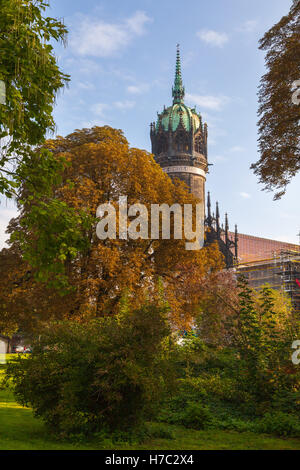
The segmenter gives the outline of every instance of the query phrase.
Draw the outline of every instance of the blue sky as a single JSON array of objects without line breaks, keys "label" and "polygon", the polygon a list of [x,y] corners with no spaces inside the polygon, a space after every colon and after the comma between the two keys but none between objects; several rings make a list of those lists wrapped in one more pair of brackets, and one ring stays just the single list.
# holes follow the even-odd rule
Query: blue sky
[{"label": "blue sky", "polygon": [[[249,169],[250,164],[257,160],[257,88],[264,69],[264,53],[258,50],[258,39],[290,9],[291,0],[178,0],[52,0],[49,15],[63,18],[70,32],[67,49],[55,45],[56,54],[61,68],[72,77],[69,88],[58,97],[55,112],[58,135],[65,135],[77,128],[106,124],[123,130],[131,145],[151,151],[148,125],[156,118],[156,112],[171,104],[171,89],[174,77],[176,44],[180,42],[183,79],[186,91],[186,104],[196,107],[208,124],[210,172],[207,178],[207,190],[210,190],[213,201],[219,200],[222,217],[227,210],[231,227],[237,222],[240,232],[284,241],[297,242],[300,225],[298,204],[300,175],[294,179],[284,199],[274,202],[272,193],[262,192],[257,179]],[[11,203],[3,202],[0,207],[0,247],[6,237],[4,232],[8,219],[16,213]]]}]

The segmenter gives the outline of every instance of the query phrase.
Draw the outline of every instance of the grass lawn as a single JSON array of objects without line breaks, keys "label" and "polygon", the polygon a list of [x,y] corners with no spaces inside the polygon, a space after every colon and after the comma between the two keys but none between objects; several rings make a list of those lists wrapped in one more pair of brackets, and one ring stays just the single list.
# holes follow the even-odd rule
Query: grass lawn
[{"label": "grass lawn", "polygon": [[189,430],[183,427],[175,426],[168,426],[174,433],[174,439],[152,439],[142,444],[133,445],[123,444],[114,446],[95,440],[76,444],[55,439],[55,437],[49,435],[41,420],[34,418],[31,410],[20,406],[16,403],[12,394],[6,391],[0,391],[0,450],[96,450],[109,449],[140,450],[145,449],[154,450],[300,450],[300,439],[286,439],[246,432],[242,433],[216,430],[204,431]]}]

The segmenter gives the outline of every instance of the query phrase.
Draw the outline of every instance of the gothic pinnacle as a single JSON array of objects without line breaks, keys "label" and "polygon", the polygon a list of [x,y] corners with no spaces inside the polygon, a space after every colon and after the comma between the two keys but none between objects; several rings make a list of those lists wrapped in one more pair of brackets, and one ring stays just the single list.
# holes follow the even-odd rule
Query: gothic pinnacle
[{"label": "gothic pinnacle", "polygon": [[174,85],[172,89],[173,103],[174,104],[179,103],[177,104],[183,103],[184,96],[185,94],[185,90],[183,86],[181,72],[181,63],[179,45],[178,43],[177,45],[176,65],[175,78]]}]

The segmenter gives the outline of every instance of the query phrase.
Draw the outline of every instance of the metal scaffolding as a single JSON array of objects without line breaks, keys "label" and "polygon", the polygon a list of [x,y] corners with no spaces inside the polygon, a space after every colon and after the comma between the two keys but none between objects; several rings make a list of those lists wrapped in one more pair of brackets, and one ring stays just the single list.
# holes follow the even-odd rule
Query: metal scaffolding
[{"label": "metal scaffolding", "polygon": [[300,250],[282,250],[278,252],[274,252],[272,258],[239,264],[237,268],[238,273],[245,275],[248,279],[250,286],[258,290],[264,285],[268,284],[275,289],[284,291],[290,298],[295,311],[300,312]]}]

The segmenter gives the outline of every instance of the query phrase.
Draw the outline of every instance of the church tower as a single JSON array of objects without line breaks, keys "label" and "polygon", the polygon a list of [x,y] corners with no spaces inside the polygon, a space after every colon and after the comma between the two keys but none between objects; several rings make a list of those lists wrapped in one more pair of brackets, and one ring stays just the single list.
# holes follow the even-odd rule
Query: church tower
[{"label": "church tower", "polygon": [[199,200],[203,207],[203,219],[205,211],[205,188],[206,174],[208,170],[207,155],[207,124],[203,124],[201,115],[197,113],[195,109],[187,106],[184,103],[185,90],[183,86],[181,71],[181,64],[179,46],[177,46],[177,52],[175,78],[174,85],[172,89],[173,105],[167,108],[165,106],[163,110],[158,116],[157,122],[152,123],[150,133],[153,153],[156,161],[171,178],[176,177],[184,181],[188,186],[193,195]]},{"label": "church tower", "polygon": [[172,89],[173,104],[169,108],[164,107],[163,111],[158,115],[157,121],[150,124],[150,134],[152,146],[152,152],[156,161],[171,178],[179,178],[187,184],[191,192],[198,200],[202,208],[202,216],[205,221],[206,237],[206,244],[217,242],[224,256],[227,268],[232,267],[238,258],[238,232],[236,226],[234,235],[229,231],[228,216],[225,217],[225,228],[220,223],[219,205],[216,203],[216,214],[211,214],[211,204],[209,192],[207,200],[207,214],[205,218],[205,189],[206,175],[208,171],[207,152],[207,124],[202,122],[201,114],[196,112],[196,108],[190,108],[184,104],[185,91],[182,80],[181,71],[181,64],[179,46],[177,46],[177,53],[174,85]]}]

